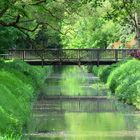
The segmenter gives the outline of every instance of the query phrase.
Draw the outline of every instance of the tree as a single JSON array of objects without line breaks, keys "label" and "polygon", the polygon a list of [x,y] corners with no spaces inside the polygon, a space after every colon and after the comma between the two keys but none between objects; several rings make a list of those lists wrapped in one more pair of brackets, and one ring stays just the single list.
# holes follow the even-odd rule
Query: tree
[{"label": "tree", "polygon": [[[0,3],[0,36],[0,40],[2,40],[3,36],[6,40],[6,35],[13,33],[11,40],[12,40],[14,46],[17,39],[19,40],[23,38],[27,38],[27,41],[31,40],[36,38],[42,29],[42,28],[46,28],[44,30],[47,32],[51,33],[49,36],[49,39],[52,34],[53,31],[53,35],[54,39],[56,34],[57,37],[60,32],[61,34],[60,29],[61,23],[63,20],[63,15],[64,11],[68,11],[65,6],[63,1],[43,0],[1,0]],[[11,41],[7,40],[8,43],[6,45],[6,41],[3,42],[3,45],[10,46],[11,48]],[[44,33],[47,34],[49,33]]]},{"label": "tree", "polygon": [[[72,23],[70,24],[66,24],[64,23],[61,28],[62,28],[62,32],[66,33],[64,36],[63,34],[61,35],[62,41],[62,45],[63,43],[64,47],[71,48],[106,48],[110,45],[109,44],[115,41],[119,40],[120,35],[119,32],[122,27],[122,26],[117,23],[113,22],[113,20],[107,20],[106,18],[106,14],[109,9],[110,12],[112,8],[110,3],[108,1],[104,2],[104,6],[97,6],[96,8],[94,1],[91,1],[91,2],[83,4],[78,10],[78,13],[76,12],[75,11],[74,16],[69,15],[67,19],[65,19],[66,21]],[[69,32],[67,33],[67,30],[69,30]]]},{"label": "tree", "polygon": [[[28,41],[27,45],[28,44],[29,44],[39,37],[38,36],[42,31],[45,36],[46,34],[46,41],[48,41],[47,45],[51,47],[52,46],[57,45],[55,46],[60,46],[59,41],[60,43],[60,34],[67,34],[61,32],[61,28],[63,25],[63,23],[68,24],[70,23],[65,23],[65,20],[68,16],[69,15],[73,16],[73,13],[76,13],[78,8],[82,5],[84,1],[80,1],[80,0],[76,1],[72,0],[55,0],[57,1],[51,0],[1,0],[0,3],[0,29],[4,31],[5,32],[0,32],[0,35],[4,37],[5,35],[15,31],[13,35],[15,37],[12,39],[13,45],[14,46],[15,46],[15,42],[19,44],[21,44],[19,41],[22,39]],[[11,47],[12,45],[8,45],[12,43],[10,41],[7,45]],[[2,44],[6,45],[6,43],[6,42]]]},{"label": "tree", "polygon": [[[131,32],[135,31],[136,35],[137,43],[140,48],[140,17],[139,19],[140,10],[139,5],[140,7],[140,1],[138,0],[109,0],[109,1],[111,4],[112,10],[108,12],[107,13],[107,17],[109,20],[112,19],[116,22],[117,22],[124,26],[128,24],[132,26],[133,27],[133,31]],[[101,2],[103,0],[96,0]],[[103,6],[102,4],[104,3],[102,3],[101,6]]]},{"label": "tree", "polygon": [[[61,46],[60,43],[62,39],[62,45],[72,48],[77,47],[83,48],[96,47],[102,47],[106,48],[107,46],[115,41],[122,40],[125,42],[135,31],[139,45],[140,43],[140,38],[139,15],[138,17],[140,4],[139,0],[76,0],[39,0],[0,0],[0,40],[4,40],[1,38],[4,37],[9,36],[9,42],[4,44],[9,44],[13,43],[13,45],[21,39],[26,40],[29,42],[34,42],[42,33],[44,38],[47,42],[46,44],[51,47],[55,45],[57,46]],[[10,38],[11,33],[14,35]],[[130,27],[128,31],[127,27]],[[118,37],[121,36],[121,38]]]}]

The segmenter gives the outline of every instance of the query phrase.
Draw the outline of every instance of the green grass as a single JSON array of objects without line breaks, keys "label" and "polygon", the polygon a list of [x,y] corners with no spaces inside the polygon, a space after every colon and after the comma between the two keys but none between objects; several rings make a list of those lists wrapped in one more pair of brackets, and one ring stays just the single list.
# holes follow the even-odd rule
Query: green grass
[{"label": "green grass", "polygon": [[4,136],[0,138],[0,140],[17,140],[16,135],[20,135],[22,133],[22,129],[26,124],[31,111],[32,105],[38,94],[36,91],[42,84],[44,82],[45,78],[50,71],[50,67],[43,67],[45,68],[39,67],[34,67],[29,65],[24,62],[18,60],[14,60],[16,61],[6,63],[2,62],[0,62],[0,135]]},{"label": "green grass", "polygon": [[16,135],[10,134],[11,135],[8,134],[4,136],[0,136],[0,140],[20,140],[21,138],[21,136],[20,135]]}]

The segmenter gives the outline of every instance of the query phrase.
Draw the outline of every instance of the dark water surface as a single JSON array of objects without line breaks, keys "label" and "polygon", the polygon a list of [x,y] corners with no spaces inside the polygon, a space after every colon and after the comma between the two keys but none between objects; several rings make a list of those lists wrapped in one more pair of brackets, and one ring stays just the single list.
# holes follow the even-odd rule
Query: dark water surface
[{"label": "dark water surface", "polygon": [[[68,67],[68,66],[62,69],[57,67],[56,70],[46,81],[42,89],[41,93],[46,95],[46,98],[43,97],[38,100],[34,106],[33,113],[30,120],[28,124],[27,133],[25,139],[34,140],[140,140],[140,114],[137,110],[136,112],[133,107],[123,104],[113,99],[106,99],[105,96],[107,95],[108,89],[104,86],[100,84],[98,78],[87,72],[82,68],[76,67]],[[69,98],[70,97],[76,97],[78,98]],[[91,97],[96,96],[96,99]]]}]

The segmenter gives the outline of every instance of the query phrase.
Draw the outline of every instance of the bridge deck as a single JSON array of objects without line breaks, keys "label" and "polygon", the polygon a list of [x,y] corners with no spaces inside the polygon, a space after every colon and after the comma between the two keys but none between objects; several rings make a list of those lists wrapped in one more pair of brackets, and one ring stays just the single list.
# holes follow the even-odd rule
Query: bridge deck
[{"label": "bridge deck", "polygon": [[115,63],[130,56],[132,52],[136,50],[137,49],[49,49],[41,50],[27,49],[25,50],[5,50],[5,53],[10,54],[8,57],[8,59],[20,59],[32,65],[59,65],[57,64],[66,65],[83,65],[87,64],[98,65],[108,65],[114,63]]},{"label": "bridge deck", "polygon": [[98,62],[97,60],[85,61],[70,60],[62,60],[64,61],[56,60],[48,60],[46,59],[42,61],[41,59],[39,60],[40,59],[36,60],[38,59],[34,60],[23,60],[26,62],[32,65],[109,65],[120,61],[118,59],[118,61],[111,59],[113,60],[101,60]]}]

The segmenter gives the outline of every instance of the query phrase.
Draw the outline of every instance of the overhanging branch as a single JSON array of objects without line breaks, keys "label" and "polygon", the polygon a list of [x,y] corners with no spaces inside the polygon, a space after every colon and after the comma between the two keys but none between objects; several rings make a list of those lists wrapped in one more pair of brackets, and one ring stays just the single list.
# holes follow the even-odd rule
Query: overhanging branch
[{"label": "overhanging branch", "polygon": [[25,31],[32,32],[36,31],[41,24],[39,23],[32,29],[31,29],[17,25],[14,26],[15,28],[24,30]]},{"label": "overhanging branch", "polygon": [[46,2],[46,0],[37,0],[37,2],[32,4],[33,5],[39,5]]},{"label": "overhanging branch", "polygon": [[18,24],[20,19],[20,14],[19,16],[18,14],[15,20],[16,21],[10,22],[5,22],[1,20],[0,21],[0,25],[3,26],[14,26]]}]

